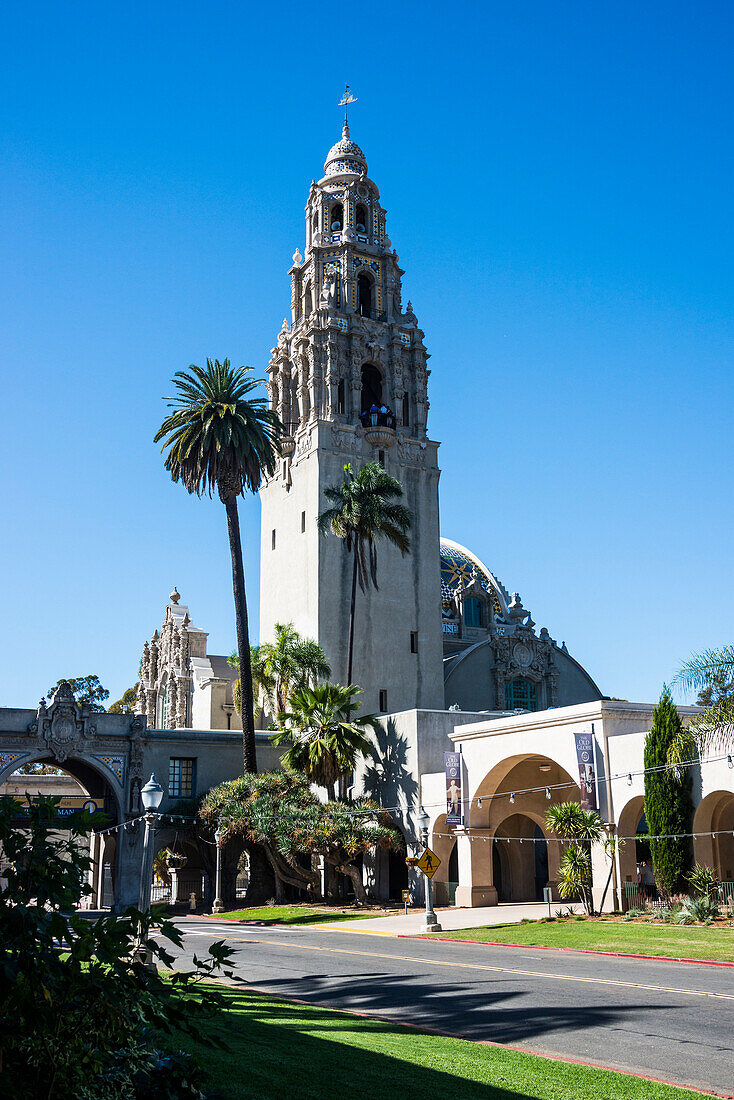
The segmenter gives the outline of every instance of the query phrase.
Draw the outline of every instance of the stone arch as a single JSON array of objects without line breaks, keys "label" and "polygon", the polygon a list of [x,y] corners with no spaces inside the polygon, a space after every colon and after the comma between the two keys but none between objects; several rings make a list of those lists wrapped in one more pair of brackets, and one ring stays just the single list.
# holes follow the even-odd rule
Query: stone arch
[{"label": "stone arch", "polygon": [[383,400],[383,380],[382,371],[373,363],[367,362],[362,365],[361,372],[361,414],[369,414],[370,408],[374,405],[381,407]]},{"label": "stone arch", "polygon": [[728,882],[734,881],[734,797],[733,791],[719,790],[710,793],[702,800],[695,812],[692,829],[694,833],[711,834],[694,837],[694,856],[696,864],[704,864],[713,868],[721,880]]},{"label": "stone arch", "polygon": [[[498,848],[499,867],[506,870],[511,882],[511,900],[537,901],[537,890],[529,885],[535,874],[531,875],[530,850],[535,850],[535,827],[539,829],[546,841],[548,868],[548,884],[554,888],[560,856],[561,844],[546,834],[544,815],[549,806],[560,802],[580,800],[580,789],[577,781],[554,758],[536,753],[514,755],[499,762],[485,775],[471,798],[468,817],[471,834],[472,884],[487,884],[490,893],[494,889],[495,847],[501,845],[504,853]],[[521,832],[508,832],[507,821],[514,817],[525,819],[514,823]],[[523,838],[522,846],[518,841],[507,843],[506,836]],[[546,786],[552,798],[546,798]]]},{"label": "stone arch", "polygon": [[433,880],[434,888],[434,899],[436,905],[445,905],[450,904],[449,882],[458,880],[452,880],[450,876],[450,866],[456,851],[456,843],[455,826],[446,824],[446,814],[441,814],[436,819],[433,825],[430,846],[439,858],[441,862]]},{"label": "stone arch", "polygon": [[[120,883],[120,863],[122,847],[115,832],[107,833],[101,831],[124,821],[124,792],[106,771],[101,763],[86,754],[71,756],[60,762],[49,751],[30,754],[9,764],[0,771],[0,784],[8,782],[19,767],[38,763],[53,766],[72,778],[89,798],[102,803],[105,812],[99,815],[101,821],[89,837],[89,855],[92,861],[89,882],[91,893],[83,903],[93,908],[116,905],[119,897]],[[33,775],[18,777],[29,781],[28,786],[32,786]]]},{"label": "stone arch", "polygon": [[374,277],[368,268],[363,268],[358,273],[356,278],[357,300],[357,307],[356,312],[360,315],[369,318],[373,316],[374,308],[374,288],[375,282]]},{"label": "stone arch", "polygon": [[[621,837],[632,837],[636,836],[638,825],[644,813],[644,796],[638,795],[629,800],[618,815],[617,834]],[[637,860],[636,841],[628,840],[619,847],[619,863],[620,879],[623,890],[625,883],[637,884]]]},{"label": "stone arch", "polygon": [[[536,813],[510,813],[498,826],[491,841],[493,881],[498,894],[498,900],[520,902],[542,900],[542,889],[549,883],[549,846],[542,818]],[[494,880],[498,861],[501,878],[499,883]]]}]

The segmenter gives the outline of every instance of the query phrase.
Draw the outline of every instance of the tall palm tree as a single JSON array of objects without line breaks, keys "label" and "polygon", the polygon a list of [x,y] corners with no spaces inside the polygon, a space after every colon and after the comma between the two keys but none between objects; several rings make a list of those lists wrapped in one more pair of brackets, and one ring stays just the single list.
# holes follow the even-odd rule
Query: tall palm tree
[{"label": "tall palm tree", "polygon": [[[253,708],[256,719],[262,716],[264,708],[268,703],[272,696],[274,684],[268,668],[265,646],[253,644],[250,648],[250,661],[253,690]],[[241,715],[241,682],[239,676],[232,684],[233,702],[237,713]],[[235,650],[228,658],[228,664],[239,673],[239,653]]]},{"label": "tall palm tree", "polygon": [[687,728],[682,731],[681,739],[672,746],[669,755],[671,762],[676,763],[689,758],[692,751],[706,752],[716,748],[727,748],[734,745],[734,700],[730,686],[734,680],[734,645],[726,645],[693,655],[681,666],[672,683],[685,690],[699,690],[699,702],[711,701],[702,714],[695,717]]},{"label": "tall palm tree", "polygon": [[248,620],[237,498],[247,490],[257,492],[264,473],[272,474],[275,469],[283,427],[275,412],[268,408],[266,398],[249,396],[262,383],[251,377],[251,367],[232,368],[228,359],[223,361],[207,359],[206,370],[192,364],[188,371],[177,371],[172,381],[178,393],[168,401],[168,407],[174,410],[164,421],[155,437],[155,442],[164,441],[162,451],[167,450],[165,466],[175,482],[181,481],[189,493],[213,495],[215,487],[226,510],[232,566],[238,652],[240,661],[242,696],[243,757],[245,772],[256,770],[256,756]]},{"label": "tall palm tree", "polygon": [[373,746],[366,733],[377,728],[376,715],[355,715],[360,706],[355,697],[362,692],[354,685],[323,684],[295,692],[290,701],[290,711],[281,714],[281,729],[272,737],[275,744],[285,743],[290,746],[283,755],[283,763],[288,767],[304,773],[310,781],[325,788],[329,799],[334,800],[336,782],[351,773],[359,756],[368,754]]},{"label": "tall palm tree", "polygon": [[353,555],[348,644],[347,683],[352,684],[355,609],[357,582],[364,593],[371,586],[377,589],[377,540],[384,539],[399,549],[404,557],[410,550],[409,532],[413,518],[410,510],[398,502],[403,495],[402,485],[387,473],[379,463],[369,462],[355,474],[350,463],[344,466],[345,478],[340,484],[325,489],[325,496],[332,506],[321,513],[318,519],[319,530],[324,534],[331,532],[343,540],[345,550]]}]

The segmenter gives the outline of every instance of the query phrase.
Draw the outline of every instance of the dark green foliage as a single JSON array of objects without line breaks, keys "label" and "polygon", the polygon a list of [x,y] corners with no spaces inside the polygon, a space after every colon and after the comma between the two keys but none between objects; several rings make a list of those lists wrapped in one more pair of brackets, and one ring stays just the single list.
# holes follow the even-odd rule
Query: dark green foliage
[{"label": "dark green foliage", "polygon": [[[686,876],[691,867],[692,857],[692,846],[690,838],[675,839],[675,834],[690,833],[692,820],[691,781],[689,769],[683,767],[678,775],[673,767],[663,768],[668,763],[670,746],[681,739],[682,725],[669,689],[664,685],[659,702],[654,710],[652,724],[646,738],[644,755],[645,779],[645,814],[650,836],[673,836],[669,839],[649,840],[657,886],[663,897],[686,890]],[[659,767],[659,771],[648,771]]]},{"label": "dark green foliage", "polygon": [[138,692],[139,684],[137,683],[125,691],[120,699],[113,703],[109,708],[108,713],[124,714],[133,713],[138,697]]},{"label": "dark green foliage", "polygon": [[[76,702],[81,705],[85,705],[92,712],[104,713],[105,708],[102,704],[108,699],[110,692],[101,685],[97,675],[74,678],[65,678],[71,688]],[[54,693],[65,680],[60,678],[46,694],[50,701]]]},{"label": "dark green foliage", "polygon": [[372,800],[361,798],[347,804],[337,801],[323,803],[315,796],[306,777],[289,770],[269,773],[247,774],[210,790],[202,801],[199,815],[212,826],[219,824],[226,839],[237,836],[264,849],[277,879],[312,893],[318,890],[319,874],[311,868],[310,855],[321,855],[331,867],[352,881],[357,899],[364,896],[360,869],[355,861],[357,857],[375,847],[399,848],[403,840],[391,826],[389,816]]},{"label": "dark green foliage", "polygon": [[201,1098],[196,1069],[186,1057],[156,1050],[155,1033],[200,1035],[200,1023],[213,1015],[222,998],[216,991],[198,984],[225,968],[231,951],[221,942],[213,945],[206,960],[195,959],[195,971],[175,973],[168,982],[144,964],[145,952],[169,968],[174,960],[159,938],[181,947],[180,932],[159,914],[130,910],[123,916],[106,915],[94,920],[86,919],[75,909],[86,888],[82,885],[90,860],[84,853],[91,825],[88,815],[60,819],[57,814],[58,798],[32,802],[22,828],[17,828],[18,804],[3,797],[0,801],[0,845],[7,863],[0,899],[0,1049],[4,1088],[2,1100],[140,1100],[145,1097]]}]

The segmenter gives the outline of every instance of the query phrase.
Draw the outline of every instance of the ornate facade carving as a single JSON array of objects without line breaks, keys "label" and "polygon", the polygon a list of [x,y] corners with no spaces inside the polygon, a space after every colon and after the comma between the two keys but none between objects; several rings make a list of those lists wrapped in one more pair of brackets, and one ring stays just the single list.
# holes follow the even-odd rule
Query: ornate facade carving
[{"label": "ornate facade carving", "polygon": [[36,719],[29,725],[28,729],[57,761],[62,762],[72,755],[76,755],[85,751],[87,740],[95,736],[96,728],[87,707],[77,705],[71,686],[67,681],[62,680],[54,693],[51,704],[47,707],[43,698],[39,704]]}]

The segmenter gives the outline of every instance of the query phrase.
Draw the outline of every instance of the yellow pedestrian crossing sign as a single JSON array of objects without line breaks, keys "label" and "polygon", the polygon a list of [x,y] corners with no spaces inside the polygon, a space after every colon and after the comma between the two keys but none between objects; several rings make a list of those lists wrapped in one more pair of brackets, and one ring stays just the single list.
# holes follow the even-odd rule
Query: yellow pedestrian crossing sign
[{"label": "yellow pedestrian crossing sign", "polygon": [[426,848],[418,860],[417,866],[428,878],[432,878],[442,862],[430,848]]}]

